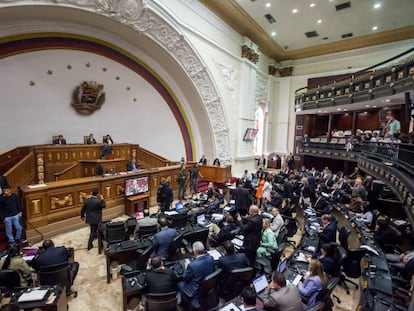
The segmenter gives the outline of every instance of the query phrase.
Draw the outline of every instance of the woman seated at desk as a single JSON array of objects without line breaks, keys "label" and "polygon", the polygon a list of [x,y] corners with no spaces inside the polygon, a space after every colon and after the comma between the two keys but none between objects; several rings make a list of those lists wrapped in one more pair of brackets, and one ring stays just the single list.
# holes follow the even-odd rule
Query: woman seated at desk
[{"label": "woman seated at desk", "polygon": [[20,248],[16,245],[14,245],[9,248],[7,256],[3,257],[0,261],[0,269],[3,270],[9,269],[18,272],[20,279],[20,287],[27,287],[28,283],[27,279],[28,279],[33,271],[26,262],[20,255]]},{"label": "woman seated at desk", "polygon": [[315,304],[318,294],[326,287],[328,283],[328,279],[323,270],[322,265],[320,261],[316,259],[312,259],[309,266],[309,277],[307,277],[304,283],[300,282],[298,285],[298,289],[300,293],[307,301],[306,305],[309,307]]}]

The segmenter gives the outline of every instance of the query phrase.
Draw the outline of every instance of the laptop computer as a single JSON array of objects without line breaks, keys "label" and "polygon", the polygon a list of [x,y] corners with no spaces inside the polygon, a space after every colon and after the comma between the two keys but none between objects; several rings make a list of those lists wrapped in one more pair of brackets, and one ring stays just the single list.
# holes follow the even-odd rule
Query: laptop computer
[{"label": "laptop computer", "polygon": [[205,214],[201,214],[197,216],[197,224],[204,227],[207,227],[211,225],[211,222],[210,222],[206,219]]},{"label": "laptop computer", "polygon": [[258,297],[262,296],[263,295],[265,290],[269,284],[266,278],[266,275],[262,275],[256,278],[252,281],[253,285]]},{"label": "laptop computer", "polygon": [[181,202],[177,202],[175,205],[175,210],[178,212],[183,210],[184,208],[184,204]]}]

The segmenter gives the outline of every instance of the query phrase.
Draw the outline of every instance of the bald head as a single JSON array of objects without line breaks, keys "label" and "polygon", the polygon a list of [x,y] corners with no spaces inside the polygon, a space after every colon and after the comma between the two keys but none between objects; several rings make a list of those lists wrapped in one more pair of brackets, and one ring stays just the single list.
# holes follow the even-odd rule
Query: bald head
[{"label": "bald head", "polygon": [[249,209],[249,214],[252,215],[257,215],[259,212],[259,207],[256,205],[251,205]]}]

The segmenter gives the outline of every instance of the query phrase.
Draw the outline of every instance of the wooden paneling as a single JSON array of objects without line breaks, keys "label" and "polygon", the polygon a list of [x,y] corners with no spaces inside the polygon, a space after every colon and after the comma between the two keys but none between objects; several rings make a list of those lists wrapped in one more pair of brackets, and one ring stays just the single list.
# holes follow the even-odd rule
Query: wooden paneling
[{"label": "wooden paneling", "polygon": [[101,165],[103,174],[111,173],[126,172],[126,165],[127,161],[122,158],[118,159],[104,160],[96,159],[98,160],[84,160],[80,161],[80,168],[81,174],[80,172],[81,177],[85,177],[96,176],[97,174],[96,169],[97,171],[97,165]]},{"label": "wooden paneling", "polygon": [[137,151],[137,160],[140,165],[141,168],[147,168],[160,167],[173,165],[178,164],[177,162],[173,162],[158,155],[150,151],[140,147]]},{"label": "wooden paneling", "polygon": [[334,115],[333,125],[333,129],[345,131],[346,130],[352,130],[352,114],[348,113],[343,113],[345,114],[340,114]]},{"label": "wooden paneling", "polygon": [[[20,188],[21,197],[25,214],[27,221],[27,235],[29,240],[37,235],[34,228],[46,234],[53,231],[53,234],[61,233],[66,231],[68,225],[71,229],[82,226],[79,216],[84,199],[91,193],[93,189],[98,188],[105,198],[107,205],[106,214],[111,212],[107,210],[117,209],[117,213],[123,213],[119,210],[119,206],[124,206],[124,189],[125,179],[135,176],[149,176],[150,183],[149,187],[150,205],[156,205],[156,195],[159,183],[163,179],[168,179],[171,183],[171,187],[175,192],[177,189],[177,174],[180,166],[171,166],[169,167],[157,168],[149,170],[145,170],[135,173],[126,173],[105,177],[88,177],[59,181],[54,181],[36,185],[24,186]],[[60,223],[61,225],[57,227],[55,223]]]},{"label": "wooden paneling", "polygon": [[356,125],[356,129],[367,130],[374,130],[376,129],[380,126],[380,122],[379,115],[378,111],[368,111],[364,112],[358,112],[357,117]]},{"label": "wooden paneling", "polygon": [[30,153],[30,147],[25,146],[27,147],[18,147],[0,154],[0,172],[4,173],[4,174],[15,165],[22,159]]},{"label": "wooden paneling", "polygon": [[29,153],[16,164],[9,170],[3,175],[6,177],[8,182],[11,187],[12,191],[15,192],[18,186],[28,184],[35,180],[35,162],[33,153]]},{"label": "wooden paneling", "polygon": [[[53,181],[55,180],[55,174],[59,174],[72,165],[81,160],[96,160],[100,158],[103,145],[99,144],[91,145],[73,145],[50,145],[38,146],[32,147],[36,156],[37,161],[43,161],[44,178],[44,182]],[[112,147],[112,156],[115,158],[131,159],[133,153],[137,153],[138,145],[128,144],[114,144]],[[38,181],[41,180],[38,173]]]},{"label": "wooden paneling", "polygon": [[228,181],[231,177],[231,165],[221,166],[199,165],[199,170],[200,174],[204,177],[202,179],[219,183],[227,183]]}]

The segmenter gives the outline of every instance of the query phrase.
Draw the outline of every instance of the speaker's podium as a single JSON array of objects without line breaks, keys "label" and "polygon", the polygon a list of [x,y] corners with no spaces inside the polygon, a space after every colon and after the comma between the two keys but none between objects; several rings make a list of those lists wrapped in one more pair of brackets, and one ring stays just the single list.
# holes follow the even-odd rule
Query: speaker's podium
[{"label": "speaker's podium", "polygon": [[143,212],[145,216],[149,216],[149,197],[150,197],[149,193],[143,193],[145,194],[140,194],[126,197],[125,200],[125,214],[131,216],[135,215],[138,212]]}]

